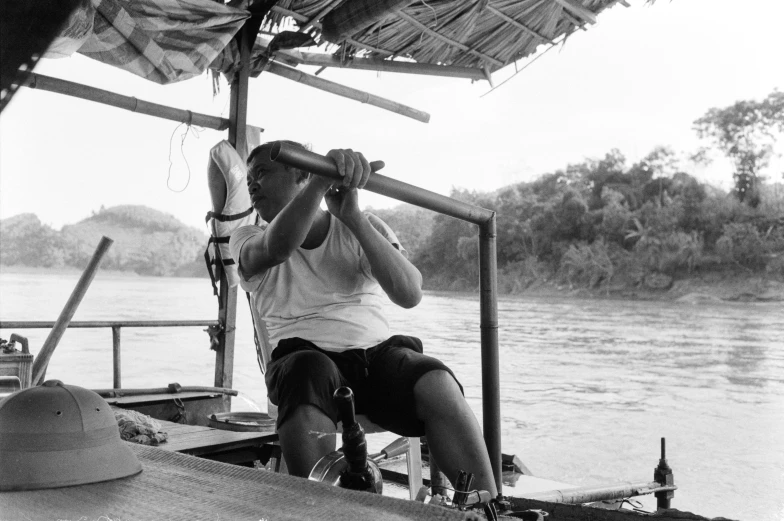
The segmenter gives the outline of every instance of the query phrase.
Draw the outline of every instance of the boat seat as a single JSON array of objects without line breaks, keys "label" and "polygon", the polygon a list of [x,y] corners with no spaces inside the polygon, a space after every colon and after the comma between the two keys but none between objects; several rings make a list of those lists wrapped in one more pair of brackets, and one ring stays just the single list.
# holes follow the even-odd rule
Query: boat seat
[{"label": "boat seat", "polygon": [[[411,500],[415,499],[419,491],[423,487],[422,466],[422,459],[420,441],[419,437],[409,437],[409,448],[406,454],[406,459],[408,478],[409,496]],[[361,414],[356,414],[355,419],[362,427],[366,434],[375,434],[389,432],[378,425],[369,420],[368,416]],[[268,400],[268,414],[273,418],[277,418],[277,407]],[[338,422],[335,432],[338,434],[342,433],[342,422]],[[276,465],[276,471],[279,471],[279,465]]]}]

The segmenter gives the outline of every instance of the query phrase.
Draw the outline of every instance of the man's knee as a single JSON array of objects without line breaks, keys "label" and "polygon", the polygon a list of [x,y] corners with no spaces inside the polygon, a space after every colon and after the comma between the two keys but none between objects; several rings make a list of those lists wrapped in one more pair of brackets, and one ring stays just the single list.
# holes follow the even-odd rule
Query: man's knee
[{"label": "man's knee", "polygon": [[302,351],[288,355],[292,357],[289,363],[286,379],[294,385],[301,385],[302,382],[309,382],[315,386],[325,385],[330,386],[334,386],[339,381],[339,374],[333,362],[325,354],[314,351]]},{"label": "man's knee", "polygon": [[421,376],[417,381],[414,387],[414,395],[418,410],[422,413],[421,409],[433,406],[448,406],[456,400],[464,400],[460,387],[452,374],[448,371],[439,369],[430,371]]}]

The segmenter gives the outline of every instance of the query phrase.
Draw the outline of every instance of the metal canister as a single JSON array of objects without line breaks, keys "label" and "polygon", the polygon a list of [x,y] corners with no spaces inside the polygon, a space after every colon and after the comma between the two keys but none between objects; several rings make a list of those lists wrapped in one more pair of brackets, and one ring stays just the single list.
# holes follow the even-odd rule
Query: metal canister
[{"label": "metal canister", "polygon": [[[16,334],[11,334],[9,342],[0,338],[0,377],[15,377],[19,379],[20,388],[25,389],[31,386],[32,378],[33,355],[29,353],[28,339]],[[17,341],[22,346],[21,351],[16,348]]]}]

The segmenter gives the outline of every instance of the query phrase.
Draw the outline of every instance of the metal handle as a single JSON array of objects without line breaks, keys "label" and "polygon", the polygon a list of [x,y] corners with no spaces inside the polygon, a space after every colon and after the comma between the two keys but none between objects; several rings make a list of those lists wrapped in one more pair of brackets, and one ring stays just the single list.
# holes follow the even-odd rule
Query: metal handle
[{"label": "metal handle", "polygon": [[385,447],[378,453],[369,457],[375,462],[378,463],[383,460],[395,457],[404,454],[409,450],[410,444],[409,438],[405,437],[400,437]]},{"label": "metal handle", "polygon": [[[379,174],[373,170],[365,186],[366,190],[458,218],[470,222],[483,225],[495,216],[493,211],[468,204]],[[270,150],[270,160],[292,166],[315,174],[341,180],[334,162],[329,158],[301,148],[277,140]]]},{"label": "metal handle", "polygon": [[344,431],[345,431],[351,426],[357,423],[355,418],[354,399],[353,391],[347,387],[339,387],[333,395],[334,402],[337,408],[337,412],[338,420],[342,422]]},{"label": "metal handle", "polygon": [[13,332],[10,336],[9,340],[12,342],[18,341],[22,345],[22,354],[30,354],[29,350],[29,346],[28,339],[19,335]]}]

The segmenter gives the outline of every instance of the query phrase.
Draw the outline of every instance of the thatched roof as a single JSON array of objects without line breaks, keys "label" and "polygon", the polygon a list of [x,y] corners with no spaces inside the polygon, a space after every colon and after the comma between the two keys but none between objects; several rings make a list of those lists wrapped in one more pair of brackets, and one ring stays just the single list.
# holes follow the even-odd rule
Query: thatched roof
[{"label": "thatched roof", "polygon": [[[595,22],[598,13],[618,3],[628,6],[625,0],[433,0],[426,1],[393,0],[278,0],[262,27],[275,32],[293,20],[299,29],[310,28],[318,39],[329,44],[327,48],[339,62],[345,63],[353,58],[390,59],[401,58],[421,64],[442,66],[456,71],[467,69],[465,76],[476,78],[479,71],[485,76],[533,53],[542,45],[548,46],[557,43],[576,30]],[[372,21],[374,8],[376,16]]]}]

